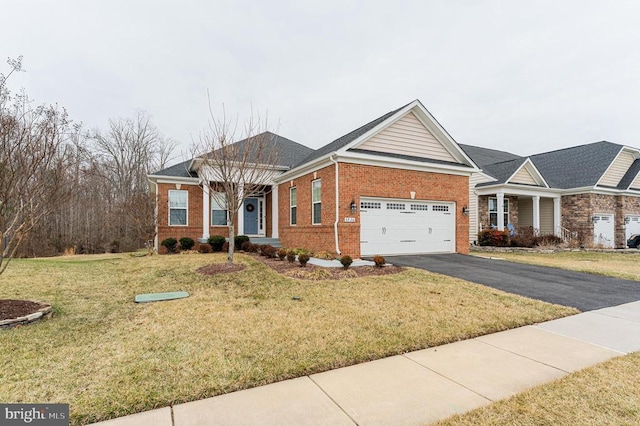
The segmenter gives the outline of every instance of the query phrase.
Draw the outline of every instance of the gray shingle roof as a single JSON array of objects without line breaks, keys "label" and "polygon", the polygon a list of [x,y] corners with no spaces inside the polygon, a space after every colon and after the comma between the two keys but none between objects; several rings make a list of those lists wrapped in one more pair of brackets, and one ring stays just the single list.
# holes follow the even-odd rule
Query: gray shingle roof
[{"label": "gray shingle roof", "polygon": [[594,143],[548,152],[531,156],[530,158],[536,167],[543,176],[550,187],[564,189],[594,186],[603,175],[618,153],[624,147],[620,145],[605,141]]},{"label": "gray shingle roof", "polygon": [[[291,140],[270,132],[265,132],[254,137],[256,138],[266,137],[273,146],[276,151],[276,156],[278,160],[277,166],[291,168],[300,162],[300,160],[306,157],[314,150]],[[197,177],[196,173],[187,170],[192,160],[188,160],[152,174],[155,175],[174,177]],[[244,139],[237,142],[241,151],[246,143],[254,142],[255,140]]]},{"label": "gray shingle roof", "polygon": [[489,164],[493,164],[517,159],[522,157],[508,152],[463,144],[459,144],[460,147],[473,161],[477,165],[481,168]]},{"label": "gray shingle roof", "polygon": [[636,176],[640,171],[640,159],[636,159],[632,164],[626,173],[623,177],[618,185],[618,189],[622,189],[625,190],[629,188]]},{"label": "gray shingle roof", "polygon": [[188,171],[189,165],[190,167],[191,160],[187,160],[156,172],[151,174],[153,175],[173,177],[197,178],[197,173]]},{"label": "gray shingle roof", "polygon": [[391,111],[376,119],[352,131],[324,146],[315,151],[299,162],[296,166],[299,166],[312,161],[337,150],[347,145],[372,129],[408,105],[407,104],[393,111]]},{"label": "gray shingle roof", "polygon": [[485,183],[489,185],[496,184],[505,183],[526,160],[526,158],[517,158],[510,161],[499,162],[501,163],[488,164],[483,167],[483,170],[493,177],[498,181]]}]

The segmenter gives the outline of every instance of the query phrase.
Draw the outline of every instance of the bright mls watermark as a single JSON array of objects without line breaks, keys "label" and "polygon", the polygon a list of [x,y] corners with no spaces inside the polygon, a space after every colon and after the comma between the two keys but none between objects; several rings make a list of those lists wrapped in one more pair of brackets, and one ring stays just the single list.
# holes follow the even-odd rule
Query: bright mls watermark
[{"label": "bright mls watermark", "polygon": [[69,404],[0,404],[0,425],[25,425],[48,426],[69,426]]}]

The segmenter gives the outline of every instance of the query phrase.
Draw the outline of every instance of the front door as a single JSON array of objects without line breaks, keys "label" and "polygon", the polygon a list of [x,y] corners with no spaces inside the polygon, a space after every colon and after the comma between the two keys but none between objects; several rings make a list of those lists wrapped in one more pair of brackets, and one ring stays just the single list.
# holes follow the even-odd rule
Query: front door
[{"label": "front door", "polygon": [[249,235],[258,235],[258,230],[259,209],[258,198],[246,198],[243,203],[244,219],[244,234]]}]

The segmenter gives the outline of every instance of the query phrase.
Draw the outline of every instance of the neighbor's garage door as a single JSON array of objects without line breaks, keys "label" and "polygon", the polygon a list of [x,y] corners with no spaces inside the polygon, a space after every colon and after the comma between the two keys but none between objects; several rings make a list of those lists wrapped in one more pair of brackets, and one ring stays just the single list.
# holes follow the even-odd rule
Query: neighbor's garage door
[{"label": "neighbor's garage door", "polygon": [[379,254],[384,255],[447,252],[455,252],[455,204],[444,202],[432,202],[412,200],[394,200],[374,198],[361,198],[360,209],[361,231],[361,255],[368,256]]},{"label": "neighbor's garage door", "polygon": [[594,223],[594,244],[612,248],[614,247],[614,216],[609,214],[596,214],[593,219]]},{"label": "neighbor's garage door", "polygon": [[625,230],[626,240],[628,240],[632,234],[640,234],[640,216],[625,216]]}]

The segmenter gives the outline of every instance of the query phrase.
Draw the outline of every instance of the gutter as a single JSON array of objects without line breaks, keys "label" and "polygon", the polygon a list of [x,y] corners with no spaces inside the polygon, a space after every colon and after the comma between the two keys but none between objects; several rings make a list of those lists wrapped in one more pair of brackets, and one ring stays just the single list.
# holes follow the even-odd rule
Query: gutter
[{"label": "gutter", "polygon": [[328,157],[335,165],[335,216],[334,228],[335,248],[338,255],[342,255],[339,246],[338,228],[339,218],[339,173],[338,162],[334,158],[334,154],[337,158],[337,153],[334,153]]}]

